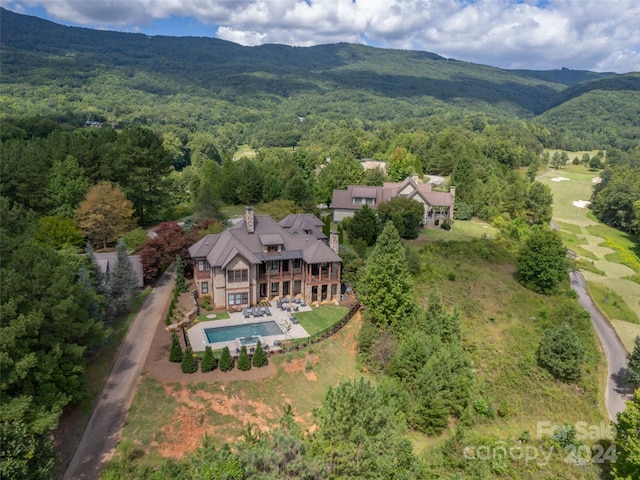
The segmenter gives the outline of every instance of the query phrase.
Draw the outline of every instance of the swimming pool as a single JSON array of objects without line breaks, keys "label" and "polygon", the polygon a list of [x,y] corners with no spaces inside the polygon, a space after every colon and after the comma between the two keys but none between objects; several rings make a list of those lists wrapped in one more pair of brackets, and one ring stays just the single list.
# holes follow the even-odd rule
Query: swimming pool
[{"label": "swimming pool", "polygon": [[283,333],[277,323],[273,321],[263,322],[212,328],[203,329],[209,343],[213,343],[231,341],[243,337],[261,336],[282,335]]}]

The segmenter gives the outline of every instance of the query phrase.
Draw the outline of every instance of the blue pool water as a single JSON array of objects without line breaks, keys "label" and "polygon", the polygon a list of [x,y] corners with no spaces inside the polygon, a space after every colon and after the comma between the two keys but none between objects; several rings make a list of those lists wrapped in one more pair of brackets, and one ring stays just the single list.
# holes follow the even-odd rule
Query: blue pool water
[{"label": "blue pool water", "polygon": [[242,337],[261,336],[282,335],[283,333],[277,323],[272,320],[267,322],[254,323],[231,326],[208,328],[204,329],[205,334],[209,343],[223,342],[237,339]]}]

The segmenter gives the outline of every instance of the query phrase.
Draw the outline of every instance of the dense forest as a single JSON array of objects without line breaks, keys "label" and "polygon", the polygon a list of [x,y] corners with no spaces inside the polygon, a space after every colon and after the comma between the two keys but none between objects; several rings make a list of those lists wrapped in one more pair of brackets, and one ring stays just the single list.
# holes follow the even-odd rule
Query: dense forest
[{"label": "dense forest", "polygon": [[[93,249],[114,248],[120,239],[142,255],[149,284],[195,238],[225,228],[224,205],[259,204],[268,213],[318,212],[318,204],[330,204],[333,189],[353,184],[378,185],[414,174],[446,176],[456,188],[456,220],[479,216],[501,228],[505,248],[515,250],[536,238],[551,218],[551,192],[534,179],[541,168],[570,161],[543,154],[546,148],[602,150],[598,158],[607,167],[593,193],[593,211],[604,222],[637,235],[640,229],[640,76],[560,70],[551,72],[511,71],[460,62],[424,52],[393,51],[344,44],[297,48],[275,45],[245,47],[213,39],[156,37],[65,27],[1,9],[0,80],[2,84],[0,189],[1,331],[3,477],[47,478],[54,460],[50,436],[64,408],[83,400],[85,362],[110,334],[115,287],[104,282],[91,256]],[[354,475],[373,467],[397,478],[415,478],[422,470],[403,435],[409,429],[432,434],[441,432],[450,417],[461,418],[468,406],[472,378],[468,357],[460,341],[458,313],[444,311],[435,295],[426,311],[414,304],[409,287],[398,294],[407,323],[397,323],[398,310],[369,300],[371,314],[358,351],[365,365],[384,376],[380,386],[347,383],[329,392],[318,417],[319,431],[306,440],[285,410],[280,429],[234,453],[203,444],[200,463],[162,466],[168,473],[219,467],[231,478],[240,463],[247,473],[275,448],[290,460],[291,473],[310,472],[307,477]],[[395,228],[358,218],[345,228],[355,248],[344,252],[346,277],[367,279],[360,287],[364,299],[375,297],[376,265],[407,279],[413,274],[397,237],[411,238],[415,231],[398,222],[412,206],[396,205],[386,214]],[[338,414],[362,426],[369,454],[361,458],[351,451],[355,441],[334,420]],[[386,160],[387,170],[364,171],[360,159]],[[178,218],[185,224],[163,223],[157,238],[147,239],[145,228]],[[371,409],[354,413],[348,406],[368,398]],[[380,344],[393,343],[396,354],[380,357]],[[374,245],[374,260],[365,266],[366,245]],[[371,235],[356,234],[361,219]],[[457,448],[452,439],[446,462]],[[240,147],[251,154],[236,155]]]}]

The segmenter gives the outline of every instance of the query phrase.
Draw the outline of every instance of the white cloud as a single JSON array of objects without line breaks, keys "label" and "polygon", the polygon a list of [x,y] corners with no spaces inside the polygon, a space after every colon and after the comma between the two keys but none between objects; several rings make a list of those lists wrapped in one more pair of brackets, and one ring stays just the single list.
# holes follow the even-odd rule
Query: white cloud
[{"label": "white cloud", "polygon": [[142,31],[156,19],[175,17],[194,18],[201,24],[216,26],[217,37],[246,45],[277,43],[301,46],[338,42],[369,43],[379,47],[428,50],[449,57],[508,68],[550,69],[563,67],[624,72],[640,70],[640,3],[636,0],[552,0],[543,2],[508,0],[201,0],[13,0],[9,8],[16,10],[23,7],[42,6],[54,20],[102,28],[117,28]]}]

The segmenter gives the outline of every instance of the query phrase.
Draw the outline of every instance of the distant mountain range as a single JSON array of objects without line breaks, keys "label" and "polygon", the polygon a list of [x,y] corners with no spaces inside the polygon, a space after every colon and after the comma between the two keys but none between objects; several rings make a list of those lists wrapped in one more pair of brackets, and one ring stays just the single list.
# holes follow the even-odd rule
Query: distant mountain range
[{"label": "distant mountain range", "polygon": [[[1,26],[0,59],[4,117],[68,112],[86,117],[120,122],[178,124],[190,130],[205,128],[211,122],[249,122],[292,116],[325,116],[329,118],[359,118],[364,121],[400,120],[410,117],[425,116],[444,108],[478,111],[495,116],[511,116],[556,124],[564,106],[573,112],[572,103],[582,97],[597,98],[600,107],[607,108],[600,95],[622,99],[634,109],[640,104],[640,74],[601,73],[564,69],[548,71],[508,70],[449,59],[429,52],[390,50],[345,43],[310,47],[274,45],[247,47],[212,38],[152,36],[62,26],[45,20],[0,9]],[[604,112],[615,124],[616,111]],[[612,107],[619,110],[618,101],[612,101]]]}]

